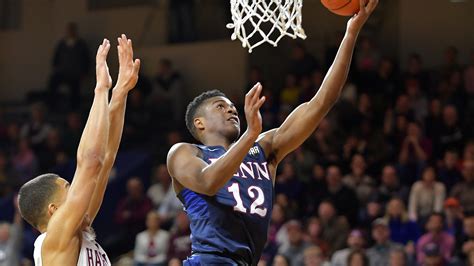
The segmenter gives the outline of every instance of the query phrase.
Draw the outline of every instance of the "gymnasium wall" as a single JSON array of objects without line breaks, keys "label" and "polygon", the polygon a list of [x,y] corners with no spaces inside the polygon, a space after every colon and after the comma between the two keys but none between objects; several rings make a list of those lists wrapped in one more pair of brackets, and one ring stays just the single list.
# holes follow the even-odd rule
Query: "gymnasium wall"
[{"label": "gymnasium wall", "polygon": [[401,57],[406,58],[409,53],[415,51],[421,54],[426,66],[436,66],[441,65],[444,48],[450,45],[456,46],[460,52],[460,58],[462,63],[467,63],[469,53],[474,51],[474,1],[470,0],[459,3],[453,3],[448,0],[418,0],[414,1],[401,1],[400,10],[400,37],[399,44]]}]

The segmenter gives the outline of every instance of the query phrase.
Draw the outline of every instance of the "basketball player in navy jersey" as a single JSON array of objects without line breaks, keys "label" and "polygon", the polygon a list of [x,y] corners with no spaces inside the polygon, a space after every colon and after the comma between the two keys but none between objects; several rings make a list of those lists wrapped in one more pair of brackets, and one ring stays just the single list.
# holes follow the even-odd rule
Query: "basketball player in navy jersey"
[{"label": "basketball player in navy jersey", "polygon": [[170,149],[167,161],[169,170],[177,196],[183,203],[191,222],[192,254],[183,265],[257,265],[267,238],[267,231],[272,210],[274,181],[277,165],[288,154],[300,146],[312,133],[337,100],[346,81],[353,52],[357,37],[363,25],[377,5],[378,0],[360,0],[360,12],[350,19],[347,25],[347,30],[333,64],[329,70],[317,94],[308,102],[302,104],[293,111],[279,128],[262,133],[262,120],[259,110],[266,98],[260,96],[263,88],[259,83],[251,89],[245,97],[245,115],[247,122],[247,130],[240,136],[240,123],[235,105],[220,91],[208,91],[195,98],[188,106],[186,114],[186,125],[193,136],[204,145],[196,145],[185,143],[178,143]]},{"label": "basketball player in navy jersey", "polygon": [[129,91],[134,88],[137,81],[140,64],[139,60],[133,60],[132,42],[123,34],[118,40],[119,61],[120,65],[118,79],[109,104],[108,97],[112,82],[107,66],[106,59],[110,46],[109,40],[104,40],[97,53],[96,62],[97,83],[93,102],[87,122],[81,138],[77,152],[77,165],[72,184],[55,174],[45,174],[37,177],[28,182],[21,187],[18,200],[21,215],[25,220],[42,233],[35,242],[34,258],[36,266],[49,265],[78,265],[82,266],[103,265],[110,265],[110,261],[105,252],[95,240],[91,225],[101,206],[109,176],[120,144],[124,121],[126,99]]}]

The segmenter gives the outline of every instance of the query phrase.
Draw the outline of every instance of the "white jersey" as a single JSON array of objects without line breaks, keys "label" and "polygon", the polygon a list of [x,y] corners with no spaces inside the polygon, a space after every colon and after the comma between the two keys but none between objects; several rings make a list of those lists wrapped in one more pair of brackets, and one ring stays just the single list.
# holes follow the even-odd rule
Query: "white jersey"
[{"label": "white jersey", "polygon": [[[111,264],[109,259],[107,255],[100,245],[96,242],[94,234],[89,232],[83,231],[83,236],[78,259],[77,266],[94,266],[98,265],[103,266],[110,266]],[[35,266],[43,266],[42,261],[41,254],[41,250],[42,246],[46,233],[42,233],[36,240],[34,244],[34,258]]]}]

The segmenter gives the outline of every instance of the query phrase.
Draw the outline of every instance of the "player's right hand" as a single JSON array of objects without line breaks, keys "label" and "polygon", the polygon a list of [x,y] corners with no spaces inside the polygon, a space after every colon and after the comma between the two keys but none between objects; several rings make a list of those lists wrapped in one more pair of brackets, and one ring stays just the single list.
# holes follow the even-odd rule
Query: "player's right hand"
[{"label": "player's right hand", "polygon": [[109,69],[106,61],[108,53],[110,49],[110,42],[106,39],[104,39],[102,44],[99,46],[96,57],[96,76],[97,80],[96,89],[98,91],[107,91],[111,88],[112,84],[112,79],[109,73]]},{"label": "player's right hand", "polygon": [[348,22],[347,28],[347,32],[358,33],[369,17],[375,9],[378,4],[379,0],[359,0],[360,2],[360,8],[359,12],[352,17]]},{"label": "player's right hand", "polygon": [[257,138],[260,133],[261,133],[262,129],[262,117],[259,110],[265,101],[265,96],[260,97],[262,90],[262,86],[259,82],[245,95],[245,107],[244,107],[247,124],[247,133],[252,137]]},{"label": "player's right hand", "polygon": [[140,59],[133,59],[133,51],[132,40],[127,38],[126,34],[122,34],[118,39],[118,48],[119,68],[119,72],[117,82],[115,88],[120,90],[124,89],[126,93],[134,88],[138,80],[138,75],[140,67]]}]

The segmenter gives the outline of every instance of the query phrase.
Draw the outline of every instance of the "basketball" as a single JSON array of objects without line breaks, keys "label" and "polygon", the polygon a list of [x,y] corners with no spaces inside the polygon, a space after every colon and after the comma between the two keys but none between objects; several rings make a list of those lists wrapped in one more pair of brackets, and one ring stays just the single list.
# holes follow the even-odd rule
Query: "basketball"
[{"label": "basketball", "polygon": [[321,0],[321,3],[329,10],[334,13],[338,15],[345,16],[351,16],[358,12],[360,4],[359,5],[359,0]]}]

